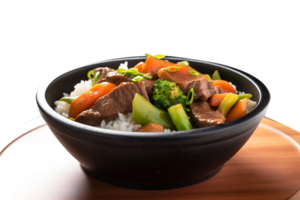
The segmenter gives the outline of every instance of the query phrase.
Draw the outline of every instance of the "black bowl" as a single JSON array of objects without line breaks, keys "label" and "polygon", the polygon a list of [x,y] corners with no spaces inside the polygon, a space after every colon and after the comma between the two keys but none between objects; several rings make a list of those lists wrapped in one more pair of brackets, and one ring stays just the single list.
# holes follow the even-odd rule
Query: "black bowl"
[{"label": "black bowl", "polygon": [[84,125],[65,118],[54,111],[54,102],[60,98],[64,92],[70,93],[74,89],[74,85],[81,80],[86,80],[87,71],[96,67],[106,66],[117,69],[121,62],[128,61],[129,66],[132,67],[139,62],[145,60],[145,56],[107,60],[70,71],[42,85],[37,92],[37,103],[41,114],[51,130],[60,142],[80,163],[85,172],[105,182],[125,187],[141,189],[167,189],[181,187],[201,182],[215,175],[230,158],[235,155],[246,142],[255,130],[266,112],[270,99],[270,93],[264,84],[254,77],[242,71],[223,65],[205,61],[176,57],[165,57],[170,61],[175,62],[187,60],[192,67],[205,74],[211,74],[217,69],[220,73],[222,78],[231,82],[236,85],[239,91],[244,91],[253,95],[253,100],[257,102],[255,109],[241,118],[221,125],[171,133],[142,133],[115,131]]}]

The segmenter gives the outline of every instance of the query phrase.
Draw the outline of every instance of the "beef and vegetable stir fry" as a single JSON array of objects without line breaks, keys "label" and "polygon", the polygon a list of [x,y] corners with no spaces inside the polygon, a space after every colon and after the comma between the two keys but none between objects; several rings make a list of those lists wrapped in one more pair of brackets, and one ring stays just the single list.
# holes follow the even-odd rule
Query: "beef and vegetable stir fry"
[{"label": "beef and vegetable stir fry", "polygon": [[117,119],[129,113],[132,121],[142,126],[134,131],[146,132],[161,132],[168,129],[174,131],[182,131],[191,129],[219,125],[240,118],[246,114],[249,102],[254,103],[250,99],[253,95],[244,93],[238,94],[234,86],[226,80],[222,80],[221,76],[217,70],[211,75],[202,73],[196,70],[186,61],[175,63],[165,60],[163,55],[152,56],[146,53],[147,59],[143,62],[137,63],[134,67],[129,69],[123,63],[117,70],[106,67],[99,67],[89,71],[87,75],[90,80],[91,86],[87,91],[76,97],[66,96],[59,100],[68,104],[68,110],[67,117],[77,122],[89,125],[103,127],[102,125]]}]

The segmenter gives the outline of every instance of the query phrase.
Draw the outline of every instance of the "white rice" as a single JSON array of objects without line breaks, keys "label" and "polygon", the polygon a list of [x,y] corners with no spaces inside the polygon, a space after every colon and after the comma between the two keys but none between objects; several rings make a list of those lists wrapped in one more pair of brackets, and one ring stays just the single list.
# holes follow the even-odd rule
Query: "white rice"
[{"label": "white rice", "polygon": [[[132,113],[125,114],[119,113],[118,112],[119,118],[116,119],[107,123],[103,120],[97,127],[108,129],[123,131],[127,131],[131,132],[133,131],[137,131],[141,126],[140,124],[136,124],[135,122],[131,120],[132,118]],[[92,83],[91,80],[84,80],[86,81],[81,80],[81,82],[76,84],[74,87],[74,89],[70,94],[64,93],[63,94],[64,97],[74,97],[76,98],[82,94],[86,92],[92,87]],[[71,105],[67,103],[62,101],[55,101],[55,111],[61,115],[69,119],[69,114],[68,116],[70,106]],[[256,106],[256,102],[251,100],[249,100],[247,106],[247,113],[251,111]],[[119,68],[128,70],[128,64],[126,61],[125,63],[121,63]],[[168,133],[170,132],[174,132],[169,129],[164,129],[164,132]],[[236,92],[239,94],[244,94],[244,92]],[[236,86],[231,83],[236,91]]]}]

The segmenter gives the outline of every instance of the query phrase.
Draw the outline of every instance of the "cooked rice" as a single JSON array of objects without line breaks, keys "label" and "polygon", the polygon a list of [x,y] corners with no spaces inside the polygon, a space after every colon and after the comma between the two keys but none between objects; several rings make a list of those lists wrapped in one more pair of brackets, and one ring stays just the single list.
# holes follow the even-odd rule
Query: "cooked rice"
[{"label": "cooked rice", "polygon": [[[107,123],[103,120],[97,127],[108,129],[123,131],[137,131],[141,126],[140,124],[136,124],[135,122],[131,120],[132,116],[132,113],[125,114],[119,113],[118,112],[119,118],[116,119]],[[77,97],[86,92],[92,87],[92,83],[91,80],[81,80],[81,82],[76,84],[74,87],[74,92],[73,90],[70,94],[64,93],[63,94],[64,97]],[[55,111],[64,117],[69,119],[69,114],[68,116],[70,106],[71,105],[63,101],[55,101]],[[251,111],[256,106],[256,102],[251,100],[249,100],[247,106],[247,113]],[[119,68],[128,70],[128,62],[123,62],[125,63],[121,63]],[[170,132],[174,132],[169,129],[164,129],[164,132],[168,133]],[[243,94],[245,92],[236,92],[239,94]],[[231,83],[236,90],[236,86]]]}]

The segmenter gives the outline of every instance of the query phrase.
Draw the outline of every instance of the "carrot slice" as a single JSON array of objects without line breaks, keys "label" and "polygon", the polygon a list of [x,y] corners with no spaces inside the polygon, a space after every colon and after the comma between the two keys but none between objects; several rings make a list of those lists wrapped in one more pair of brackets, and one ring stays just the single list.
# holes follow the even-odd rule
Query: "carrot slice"
[{"label": "carrot slice", "polygon": [[144,65],[145,67],[145,63],[143,62],[141,62],[137,64],[134,68],[137,68],[139,72],[142,72],[143,70]]},{"label": "carrot slice", "polygon": [[245,115],[246,113],[246,109],[247,111],[246,107],[248,102],[248,99],[246,98],[241,100],[228,112],[228,113],[226,117],[226,121],[228,122],[239,118]]},{"label": "carrot slice", "polygon": [[142,127],[137,131],[139,132],[163,132],[163,126],[155,123],[151,123],[147,124]]},{"label": "carrot slice", "polygon": [[99,98],[109,93],[113,88],[117,87],[117,85],[113,83],[112,83],[102,82],[104,83],[97,84],[93,86],[90,90],[84,93],[74,100],[70,106],[69,113],[69,117],[75,119],[81,112],[91,108],[98,99]]},{"label": "carrot slice", "polygon": [[165,63],[165,61],[163,60],[157,59],[151,56],[149,56],[146,60],[144,66],[139,68],[140,67],[134,67],[139,69],[139,72],[144,73],[149,73],[153,76],[156,76],[157,71],[161,68],[162,68]]},{"label": "carrot slice", "polygon": [[234,93],[235,95],[236,91],[232,85],[228,82],[224,80],[216,80],[214,81],[213,82],[213,86],[219,86],[221,89],[223,93]]},{"label": "carrot slice", "polygon": [[219,106],[222,101],[226,96],[227,94],[225,93],[221,93],[223,94],[215,94],[210,97],[208,101],[210,105],[216,107],[214,106]]}]

